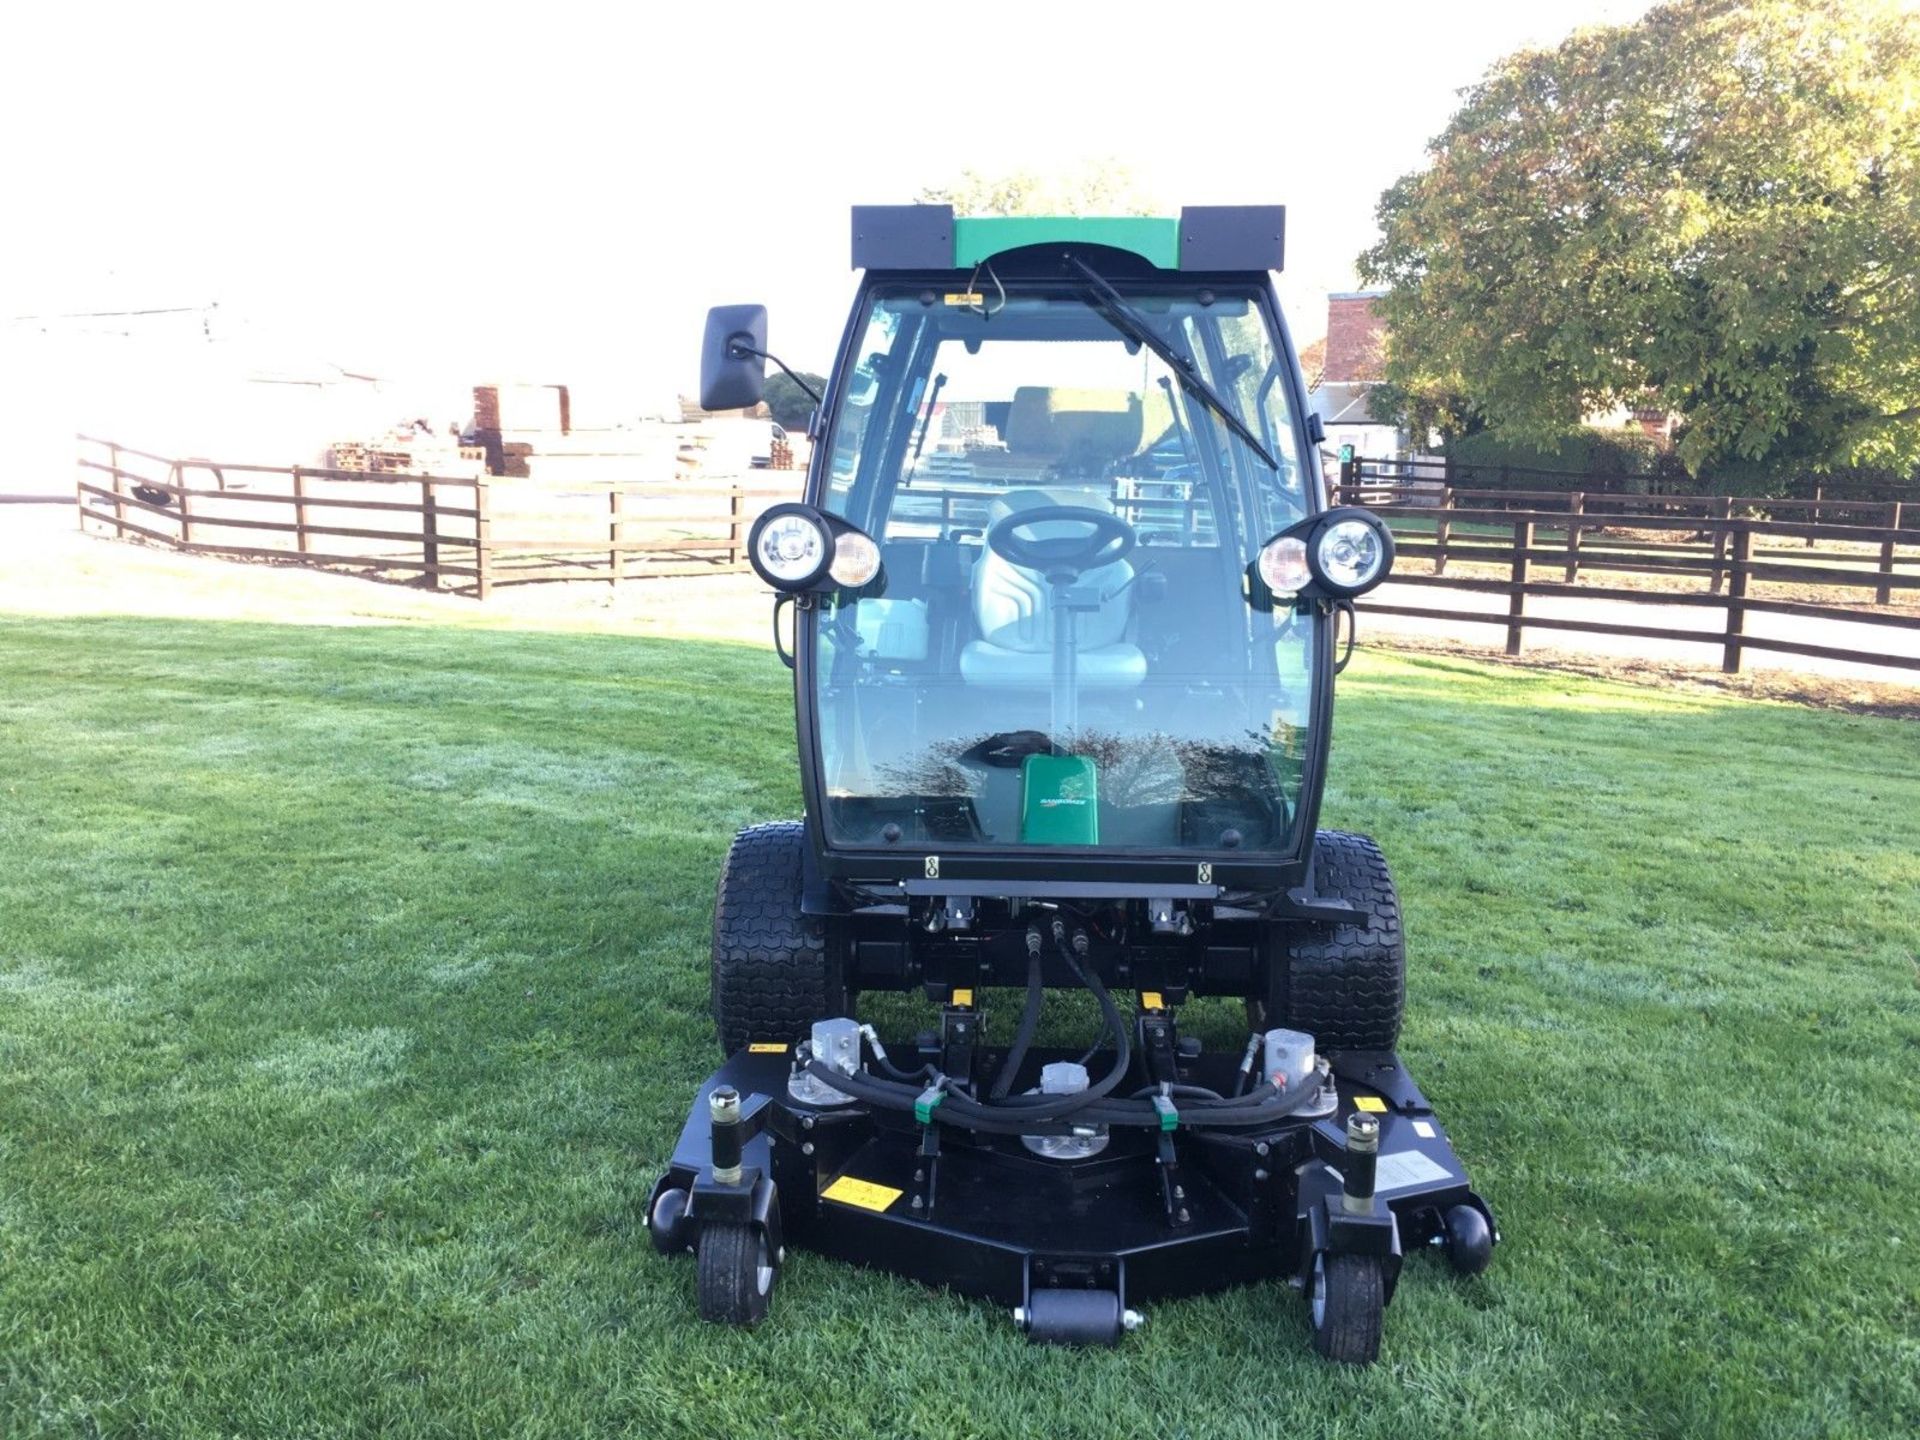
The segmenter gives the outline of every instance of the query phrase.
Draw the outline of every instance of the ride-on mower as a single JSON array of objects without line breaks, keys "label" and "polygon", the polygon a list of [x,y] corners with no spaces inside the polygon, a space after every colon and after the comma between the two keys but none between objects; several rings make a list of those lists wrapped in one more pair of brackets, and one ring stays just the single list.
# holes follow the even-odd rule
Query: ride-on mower
[{"label": "ride-on mower", "polygon": [[[1178,218],[956,218],[946,206],[856,207],[852,264],[865,275],[815,422],[804,501],[771,506],[750,527],[750,563],[774,591],[775,645],[793,673],[805,818],[743,830],[719,878],[712,948],[712,1006],[727,1062],[707,1081],[648,1209],[650,1235],[663,1254],[694,1253],[700,1315],[738,1325],[762,1320],[790,1245],[996,1301],[1034,1341],[1111,1344],[1141,1322],[1144,1303],[1276,1278],[1303,1292],[1316,1349],[1337,1361],[1372,1362],[1405,1253],[1430,1244],[1465,1274],[1486,1266],[1498,1233],[1428,1103],[1395,1054],[1405,993],[1402,933],[1393,880],[1371,839],[1318,828],[1341,630],[1351,650],[1352,601],[1387,576],[1394,542],[1376,516],[1328,504],[1307,396],[1270,279],[1282,263],[1283,208],[1186,208]],[[730,305],[708,316],[701,404],[720,411],[757,403],[769,358],[763,307]],[[1250,1021],[1245,1046],[1210,1053],[1179,1029],[1179,1008],[1195,996],[1244,997]],[[1036,1045],[1050,987],[1090,993],[1101,1029],[1085,1048]],[[883,1037],[854,1013],[860,993],[919,991],[939,1014],[917,1037]],[[1025,988],[1004,1043],[989,1027],[988,993]]]}]

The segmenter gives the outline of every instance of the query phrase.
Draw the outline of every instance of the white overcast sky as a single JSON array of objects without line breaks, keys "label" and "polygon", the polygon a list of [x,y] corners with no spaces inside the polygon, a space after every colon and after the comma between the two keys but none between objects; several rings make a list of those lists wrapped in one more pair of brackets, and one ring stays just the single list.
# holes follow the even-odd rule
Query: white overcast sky
[{"label": "white overcast sky", "polygon": [[650,6],[329,4],[306,5],[11,5],[0,25],[9,71],[0,93],[0,187],[8,212],[0,274],[0,345],[15,315],[219,302],[220,331],[263,355],[386,372],[559,381],[611,377],[637,395],[692,388],[702,310],[711,303],[756,300],[771,305],[773,346],[800,367],[825,368],[850,295],[847,207],[856,202],[900,202],[961,170],[1072,169],[1110,155],[1130,165],[1157,204],[1277,202],[1289,205],[1287,304],[1301,342],[1322,332],[1324,292],[1349,286],[1380,189],[1416,164],[1465,87],[1501,54],[1644,11],[1636,0],[1521,0],[1517,3],[1005,3]]}]

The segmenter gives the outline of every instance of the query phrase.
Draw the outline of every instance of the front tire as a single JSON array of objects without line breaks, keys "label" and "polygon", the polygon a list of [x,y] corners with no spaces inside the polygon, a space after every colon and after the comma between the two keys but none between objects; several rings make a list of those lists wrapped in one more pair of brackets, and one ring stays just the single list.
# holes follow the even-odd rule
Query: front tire
[{"label": "front tire", "polygon": [[1309,1300],[1314,1349],[1325,1358],[1343,1364],[1369,1365],[1377,1361],[1381,1340],[1385,1302],[1384,1268],[1377,1256],[1322,1252],[1315,1257]]},{"label": "front tire", "polygon": [[777,1268],[763,1230],[745,1223],[713,1221],[703,1225],[696,1248],[696,1279],[698,1310],[703,1321],[740,1326],[755,1326],[768,1314]]},{"label": "front tire", "polygon": [[1356,913],[1351,923],[1298,925],[1282,933],[1269,951],[1267,995],[1248,1008],[1256,1030],[1279,1024],[1314,1035],[1319,1051],[1394,1050],[1400,1031],[1405,999],[1405,951],[1396,891],[1384,857],[1370,836],[1323,830],[1316,835],[1314,877],[1319,895],[1349,901]]},{"label": "front tire", "polygon": [[807,837],[801,822],[773,822],[740,831],[730,850],[717,887],[711,956],[711,1005],[723,1052],[730,1056],[755,1040],[791,1044],[809,1036],[813,1022],[847,1013],[844,974],[837,956],[830,956],[820,924],[801,913]]}]

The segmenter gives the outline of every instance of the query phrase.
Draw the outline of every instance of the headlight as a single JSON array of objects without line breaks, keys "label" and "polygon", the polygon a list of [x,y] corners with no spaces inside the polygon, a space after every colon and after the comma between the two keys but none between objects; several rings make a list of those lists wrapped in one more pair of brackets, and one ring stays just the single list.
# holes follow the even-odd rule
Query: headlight
[{"label": "headlight", "polygon": [[749,559],[760,576],[778,589],[796,591],[810,588],[826,573],[833,560],[835,547],[832,536],[822,517],[808,507],[797,505],[773,506],[756,520],[749,541]]},{"label": "headlight", "polygon": [[1313,540],[1313,557],[1319,561],[1319,571],[1334,588],[1354,593],[1370,587],[1386,566],[1386,542],[1379,527],[1364,520],[1335,520]]},{"label": "headlight", "polygon": [[1376,587],[1389,575],[1395,552],[1393,534],[1377,516],[1357,507],[1339,507],[1304,517],[1265,542],[1256,556],[1257,577],[1272,600],[1289,603],[1301,600],[1348,600]]},{"label": "headlight", "polygon": [[1371,589],[1386,577],[1394,557],[1392,534],[1378,518],[1351,509],[1328,516],[1314,533],[1310,542],[1310,563],[1315,578],[1327,590],[1338,596],[1354,596]]},{"label": "headlight", "polygon": [[849,529],[840,533],[835,540],[829,574],[836,584],[848,589],[857,589],[871,582],[880,569],[881,559],[879,548],[872,539],[860,531]]},{"label": "headlight", "polygon": [[1258,569],[1261,580],[1277,598],[1292,598],[1307,586],[1311,578],[1308,562],[1306,542],[1297,537],[1285,534],[1269,542],[1261,549],[1258,558]]}]

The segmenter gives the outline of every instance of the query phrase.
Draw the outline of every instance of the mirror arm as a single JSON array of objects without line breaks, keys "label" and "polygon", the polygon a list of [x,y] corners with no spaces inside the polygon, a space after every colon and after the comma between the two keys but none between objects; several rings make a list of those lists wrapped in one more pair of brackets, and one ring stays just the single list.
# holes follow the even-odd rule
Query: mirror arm
[{"label": "mirror arm", "polygon": [[751,346],[736,337],[730,341],[728,347],[729,358],[757,358],[770,361],[811,398],[816,406],[824,407],[822,396],[789,368],[779,357]]}]

